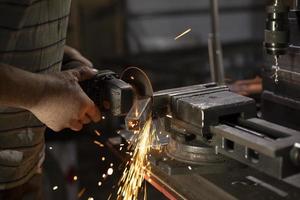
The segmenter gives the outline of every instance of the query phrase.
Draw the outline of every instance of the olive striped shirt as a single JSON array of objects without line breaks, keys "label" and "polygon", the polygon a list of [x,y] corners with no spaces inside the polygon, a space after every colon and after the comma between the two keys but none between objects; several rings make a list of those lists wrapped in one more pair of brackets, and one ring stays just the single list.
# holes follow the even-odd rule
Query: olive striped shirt
[{"label": "olive striped shirt", "polygon": [[[32,72],[37,73],[48,73],[60,70],[63,56],[63,50],[65,45],[67,26],[71,0],[0,0],[0,62]],[[16,108],[6,107],[0,106],[0,189],[8,189],[23,184],[35,174],[42,162],[44,157],[44,134],[45,126],[28,111]]]}]

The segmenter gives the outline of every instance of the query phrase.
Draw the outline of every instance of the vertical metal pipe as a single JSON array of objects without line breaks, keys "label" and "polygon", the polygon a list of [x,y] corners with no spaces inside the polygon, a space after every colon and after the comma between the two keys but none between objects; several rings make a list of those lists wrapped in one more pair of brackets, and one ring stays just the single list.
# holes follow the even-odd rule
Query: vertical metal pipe
[{"label": "vertical metal pipe", "polygon": [[296,10],[299,11],[300,9],[300,5],[299,4],[300,2],[297,0],[295,0],[293,1],[292,10]]},{"label": "vertical metal pipe", "polygon": [[210,38],[212,39],[209,39],[211,43],[210,52],[214,55],[210,55],[213,61],[213,63],[210,61],[211,68],[212,69],[213,67],[212,75],[213,73],[212,80],[214,81],[221,85],[226,83],[225,82],[224,77],[223,58],[222,49],[220,40],[219,27],[219,15],[218,0],[210,0],[211,14],[212,34],[211,32]]}]

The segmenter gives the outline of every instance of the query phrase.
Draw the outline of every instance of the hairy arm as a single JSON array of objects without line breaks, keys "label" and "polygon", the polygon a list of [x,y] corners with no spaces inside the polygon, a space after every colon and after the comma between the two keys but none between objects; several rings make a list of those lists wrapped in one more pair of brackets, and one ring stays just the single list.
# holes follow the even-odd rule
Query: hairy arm
[{"label": "hairy arm", "polygon": [[88,79],[95,75],[96,72],[92,69],[88,67],[82,67],[62,72],[47,74],[35,74],[10,66],[4,64],[0,64],[0,105],[22,108],[26,109],[33,113],[36,117],[54,131],[59,131],[65,128],[70,128],[73,130],[77,131],[81,129],[83,125],[92,121],[96,122],[100,120],[100,112],[93,102],[82,90],[78,82]]},{"label": "hairy arm", "polygon": [[45,89],[45,81],[41,75],[31,73],[11,66],[4,64],[0,64],[0,105],[15,107],[26,109],[30,109],[34,104],[40,100]]}]

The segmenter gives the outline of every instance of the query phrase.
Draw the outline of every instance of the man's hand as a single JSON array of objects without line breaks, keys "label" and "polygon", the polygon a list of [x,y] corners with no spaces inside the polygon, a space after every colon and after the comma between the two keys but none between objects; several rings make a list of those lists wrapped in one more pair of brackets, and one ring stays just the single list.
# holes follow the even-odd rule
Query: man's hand
[{"label": "man's hand", "polygon": [[84,93],[80,86],[78,82],[91,78],[95,75],[96,71],[88,67],[83,67],[51,74],[42,75],[45,82],[44,93],[42,97],[38,102],[28,109],[41,121],[46,124],[49,128],[55,131],[59,131],[65,128],[69,128],[73,130],[78,131],[82,129],[83,124],[87,124],[92,121],[97,123],[100,119],[100,113],[98,109],[95,105],[93,101]]},{"label": "man's hand", "polygon": [[93,67],[93,66],[92,62],[88,60],[88,59],[81,55],[81,53],[75,49],[71,47],[66,45],[64,48],[64,53],[62,67],[63,72],[65,70],[73,69],[75,68],[84,66]]}]

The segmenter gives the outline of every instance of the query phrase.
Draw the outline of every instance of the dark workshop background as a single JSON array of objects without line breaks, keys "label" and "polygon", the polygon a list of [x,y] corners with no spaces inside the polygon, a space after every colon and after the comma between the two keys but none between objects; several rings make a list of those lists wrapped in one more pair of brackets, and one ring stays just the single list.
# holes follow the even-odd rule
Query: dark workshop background
[{"label": "dark workshop background", "polygon": [[[128,66],[137,66],[146,71],[150,78],[155,91],[163,89],[209,82],[210,78],[208,51],[208,36],[211,30],[209,0],[93,0],[73,0],[67,45],[80,49],[81,53],[93,62],[95,67],[101,69],[110,69],[119,73]],[[78,199],[78,193],[84,191],[79,199],[87,199],[91,196],[95,199],[106,199],[117,185],[119,175],[122,171],[122,156],[119,158],[119,145],[122,141],[116,133],[117,128],[112,125],[118,124],[117,120],[110,120],[106,119],[109,123],[104,120],[102,125],[96,125],[88,127],[79,133],[74,133],[66,130],[61,133],[46,132],[47,152],[45,166],[45,193],[48,199]],[[226,81],[230,83],[240,80],[253,79],[260,74],[260,70],[263,64],[263,54],[262,50],[263,38],[265,1],[253,0],[220,0],[220,33],[223,49]],[[157,191],[149,186],[148,199],[153,200],[166,199]],[[103,180],[102,176],[110,166],[111,162],[114,166],[114,174]],[[190,33],[175,41],[175,37],[187,29],[191,29]],[[100,148],[92,142],[96,139],[105,144],[106,148]],[[98,136],[94,134],[94,129],[100,130],[102,134]],[[74,181],[73,176],[78,176],[78,180]],[[58,186],[57,190],[53,191],[53,186]],[[107,158],[102,162],[102,157]],[[102,185],[98,186],[100,180]]]}]

